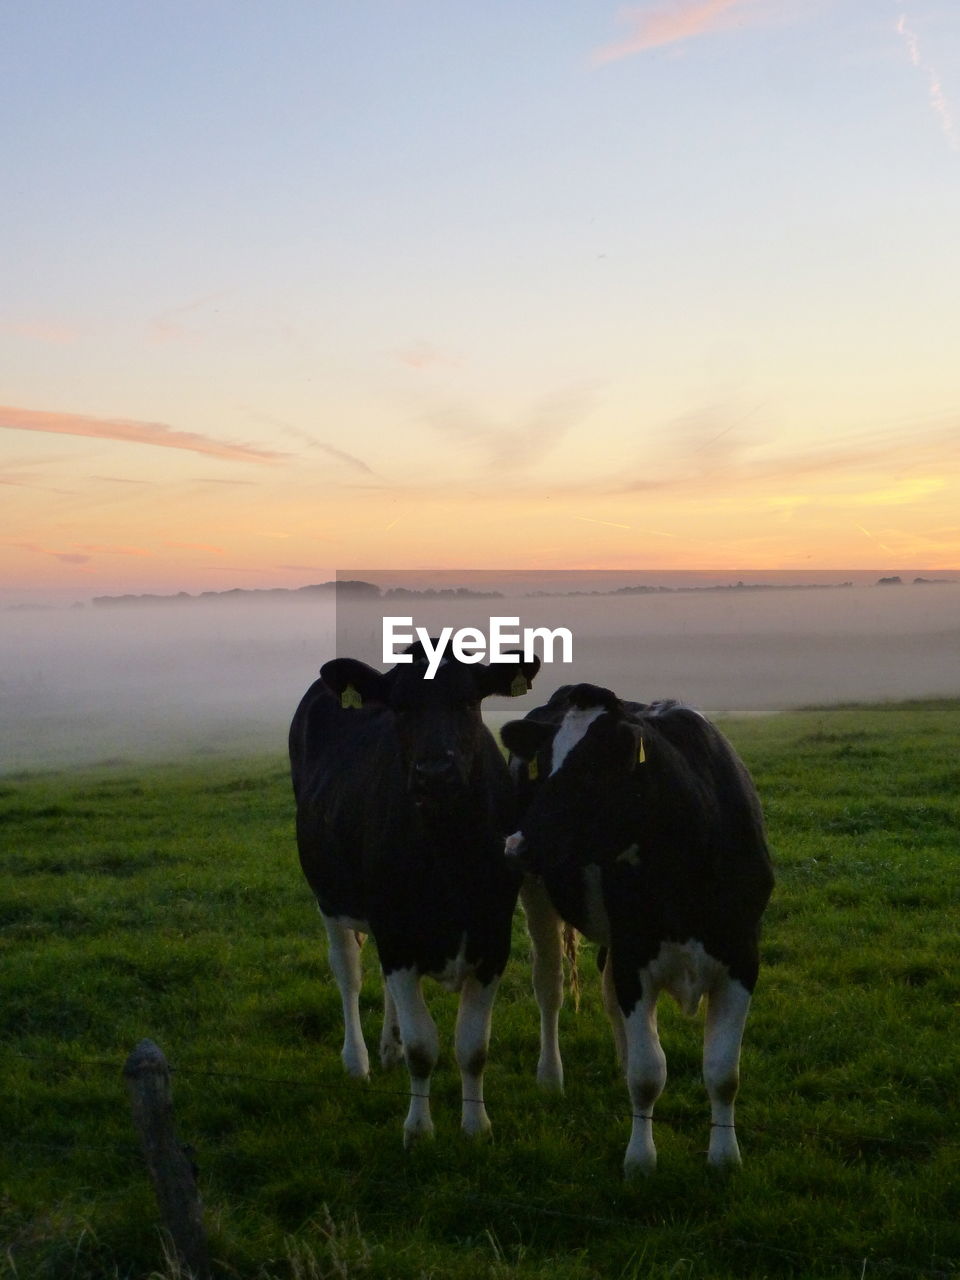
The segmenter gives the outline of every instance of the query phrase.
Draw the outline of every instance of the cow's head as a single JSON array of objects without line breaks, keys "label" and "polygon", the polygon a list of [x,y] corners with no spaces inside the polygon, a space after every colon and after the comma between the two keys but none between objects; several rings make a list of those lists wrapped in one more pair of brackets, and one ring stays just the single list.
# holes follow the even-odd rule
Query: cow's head
[{"label": "cow's head", "polygon": [[388,707],[393,713],[402,754],[402,761],[410,793],[419,804],[435,804],[463,793],[474,777],[485,732],[480,711],[482,700],[491,695],[514,696],[526,692],[539,669],[541,660],[468,664],[451,657],[444,658],[432,679],[426,679],[427,656],[418,642],[407,649],[414,662],[402,663],[383,673],[355,659],[339,658],[325,664],[320,673],[325,684],[338,696],[351,689],[362,704]]},{"label": "cow's head", "polygon": [[507,853],[518,859],[525,868],[539,873],[551,859],[602,857],[607,845],[616,845],[622,833],[633,788],[630,779],[645,758],[641,728],[612,691],[585,683],[560,689],[545,709],[551,720],[527,719],[509,722],[501,728],[501,740],[515,758],[528,764],[528,777],[533,779],[526,792],[526,810],[519,830],[507,841]]}]

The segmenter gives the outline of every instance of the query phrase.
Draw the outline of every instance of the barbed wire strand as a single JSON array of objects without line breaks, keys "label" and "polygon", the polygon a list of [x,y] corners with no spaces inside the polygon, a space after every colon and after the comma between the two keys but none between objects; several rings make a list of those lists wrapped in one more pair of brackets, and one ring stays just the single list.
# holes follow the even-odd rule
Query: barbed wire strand
[{"label": "barbed wire strand", "polygon": [[[350,1092],[358,1096],[385,1096],[408,1099],[413,1096],[409,1089],[379,1085],[368,1081],[347,1081],[295,1080],[288,1078],[170,1064],[170,1075],[186,1080],[192,1077],[226,1080],[322,1093]],[[929,1154],[960,1147],[960,1139],[918,1139],[837,1130],[821,1126],[811,1127],[791,1126],[791,1137],[801,1136],[859,1147],[877,1146],[904,1151],[917,1151]],[[653,1116],[653,1123],[682,1132],[702,1128],[704,1121],[698,1117],[682,1117],[659,1112]],[[99,1067],[116,1073],[120,1067],[116,1060],[88,1059],[65,1061],[59,1055],[55,1062],[65,1071]],[[778,1133],[774,1127],[737,1121],[734,1127],[740,1133],[767,1137]],[[48,1064],[49,1060],[40,1055],[32,1055],[16,1051],[11,1055],[25,1060]],[[616,1110],[625,1119],[634,1119],[634,1113]],[[497,1109],[504,1110],[504,1100],[498,1100]],[[480,1103],[480,1099],[468,1099],[462,1101]]]},{"label": "barbed wire strand", "polygon": [[[887,1258],[842,1256],[837,1254],[810,1254],[766,1243],[734,1237],[720,1243],[755,1253],[769,1254],[800,1264],[849,1268],[859,1266],[861,1279],[869,1269],[892,1275],[917,1275],[917,1268]],[[463,1203],[481,1204],[499,1212],[510,1211],[597,1226],[621,1228],[633,1219],[575,1212],[550,1206],[534,1200],[522,1200],[480,1192],[453,1190],[445,1193]],[[134,1147],[118,1144],[113,1148],[72,1143],[39,1143],[8,1137],[4,1146],[62,1154],[79,1151],[123,1157],[126,1174],[141,1167]],[[171,1068],[171,1072],[184,1077],[227,1079],[285,1087],[327,1089],[327,1082],[294,1081],[273,1077],[252,1076],[241,1072],[221,1072],[195,1068]],[[960,1270],[960,1259],[940,1258],[941,1267],[923,1267],[923,1274],[935,1280],[955,1280]],[[118,1062],[98,1059],[74,1060],[68,1064],[57,1058],[65,1069],[101,1068],[118,1071]],[[204,1160],[228,1153],[229,1148],[200,1136],[194,1140],[202,1145]],[[406,1090],[372,1088],[356,1090],[356,1082],[343,1085],[328,1085],[331,1090],[352,1089],[356,1092],[374,1092],[390,1096],[411,1096]],[[381,1187],[396,1193],[397,1181],[365,1180],[366,1189]],[[845,1141],[898,1143],[898,1139],[882,1139],[844,1134]],[[30,1061],[45,1063],[43,1056],[15,1053],[17,1057]],[[105,1197],[111,1202],[125,1200],[128,1193],[124,1191]],[[368,1208],[367,1217],[382,1216],[383,1212]],[[658,1118],[656,1122],[675,1127],[670,1118]],[[744,1126],[742,1132],[768,1132]]]}]

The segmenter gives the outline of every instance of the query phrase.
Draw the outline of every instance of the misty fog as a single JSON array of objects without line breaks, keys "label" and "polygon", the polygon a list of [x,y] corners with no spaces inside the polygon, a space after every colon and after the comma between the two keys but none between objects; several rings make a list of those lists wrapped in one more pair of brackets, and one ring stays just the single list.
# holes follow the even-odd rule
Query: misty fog
[{"label": "misty fog", "polygon": [[576,597],[350,603],[296,599],[219,600],[0,613],[0,773],[77,764],[264,752],[284,757],[287,725],[297,702],[323,662],[338,652],[381,664],[381,614],[411,616],[418,625],[478,626],[487,633],[490,615],[520,616],[522,626],[568,627],[574,637],[574,662],[543,667],[532,692],[519,699],[488,699],[484,715],[495,726],[540,704],[558,685],[583,679],[602,684],[633,700],[679,697],[709,713],[764,712],[798,705],[960,695],[960,584],[904,586]]}]

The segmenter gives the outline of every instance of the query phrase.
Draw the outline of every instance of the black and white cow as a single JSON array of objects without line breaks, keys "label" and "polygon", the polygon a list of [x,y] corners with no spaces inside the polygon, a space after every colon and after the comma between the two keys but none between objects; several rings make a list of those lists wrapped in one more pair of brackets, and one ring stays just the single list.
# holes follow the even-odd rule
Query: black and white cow
[{"label": "black and white cow", "polygon": [[[690,1015],[707,999],[703,1070],[712,1113],[708,1160],[714,1166],[741,1161],[733,1122],[742,1035],[758,972],[759,923],[774,884],[760,804],[748,771],[723,735],[699,713],[676,702],[626,703],[608,690],[583,683],[558,690],[548,703],[500,730],[521,788],[521,828],[507,841],[507,851],[528,874],[538,878],[557,914],[604,948],[603,997],[625,1071],[634,1114],[625,1163],[626,1173],[651,1172],[657,1165],[651,1116],[666,1079],[666,1064],[657,1029],[657,1000],[664,990]],[[542,901],[527,916],[534,948],[548,953],[535,963],[535,988],[541,1004],[541,1080],[562,1083],[556,1024],[561,988],[558,924]]]},{"label": "black and white cow", "polygon": [[509,955],[512,919],[520,881],[519,870],[504,857],[504,839],[516,824],[515,796],[507,766],[479,711],[486,696],[525,693],[541,663],[466,664],[445,659],[431,680],[421,645],[408,650],[415,660],[382,673],[355,659],[339,658],[326,663],[298,707],[291,725],[289,744],[301,867],[318,902],[329,940],[329,959],[341,994],[345,1029],[342,1057],[349,1074],[366,1078],[370,1064],[359,1021],[360,933],[374,936],[385,981],[385,1010],[380,1059],[388,1066],[404,1055],[411,1080],[411,1101],[404,1127],[405,1145],[433,1132],[429,1104],[430,1079],[438,1056],[438,1034],[420,988],[427,974],[461,993],[455,1047],[462,1078],[462,1129],[473,1135],[490,1129],[483,1099],[483,1078],[495,992]]}]

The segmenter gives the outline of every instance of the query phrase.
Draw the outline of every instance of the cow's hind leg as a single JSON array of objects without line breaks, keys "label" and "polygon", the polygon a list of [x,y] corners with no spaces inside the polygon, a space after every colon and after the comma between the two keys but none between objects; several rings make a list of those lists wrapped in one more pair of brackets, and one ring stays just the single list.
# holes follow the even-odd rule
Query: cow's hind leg
[{"label": "cow's hind leg", "polygon": [[394,1002],[403,1046],[403,1051],[410,1077],[410,1105],[404,1125],[404,1145],[408,1148],[420,1139],[434,1135],[429,1103],[431,1077],[438,1057],[439,1045],[436,1026],[423,998],[420,975],[412,968],[391,971],[386,980],[390,994]]},{"label": "cow's hind leg", "polygon": [[461,1072],[462,1090],[462,1130],[470,1136],[484,1135],[490,1131],[490,1123],[485,1107],[483,1091],[483,1075],[487,1059],[492,1009],[499,979],[495,978],[484,987],[474,976],[468,976],[462,986],[458,1011],[455,1039],[456,1058]]},{"label": "cow's hind leg", "polygon": [[711,1106],[711,1128],[707,1163],[717,1167],[739,1166],[741,1160],[734,1124],[735,1101],[739,1085],[739,1061],[742,1037],[750,1002],[750,994],[740,982],[724,975],[708,995],[704,1044],[703,1075]]},{"label": "cow's hind leg", "polygon": [[[627,1084],[632,1106],[632,1128],[624,1162],[625,1175],[648,1174],[655,1170],[657,1157],[652,1131],[653,1110],[666,1082],[666,1060],[659,1038],[657,1024],[657,990],[647,981],[630,1011],[625,1017],[626,1067]],[[621,993],[621,1007],[627,1004]]]},{"label": "cow's hind leg", "polygon": [[347,1072],[355,1078],[366,1078],[369,1073],[369,1059],[360,1022],[359,999],[362,977],[360,951],[360,942],[355,931],[342,923],[338,918],[321,913],[329,941],[328,956],[341,997],[344,1023],[344,1038],[341,1056]]},{"label": "cow's hind leg", "polygon": [[563,1073],[558,1034],[559,1013],[563,1000],[562,921],[552,905],[543,884],[526,876],[520,896],[532,945],[533,988],[540,1015],[540,1052],[537,1070],[537,1081],[544,1087],[563,1090]]},{"label": "cow's hind leg", "polygon": [[625,1026],[623,1014],[617,997],[613,977],[613,967],[608,954],[604,959],[601,975],[601,991],[603,1005],[612,1029],[618,1063],[622,1070],[626,1071],[627,1059]]},{"label": "cow's hind leg", "polygon": [[381,1064],[384,1069],[389,1069],[399,1064],[403,1057],[403,1048],[396,1006],[385,977],[384,978],[384,1012],[380,1043],[380,1056]]}]

